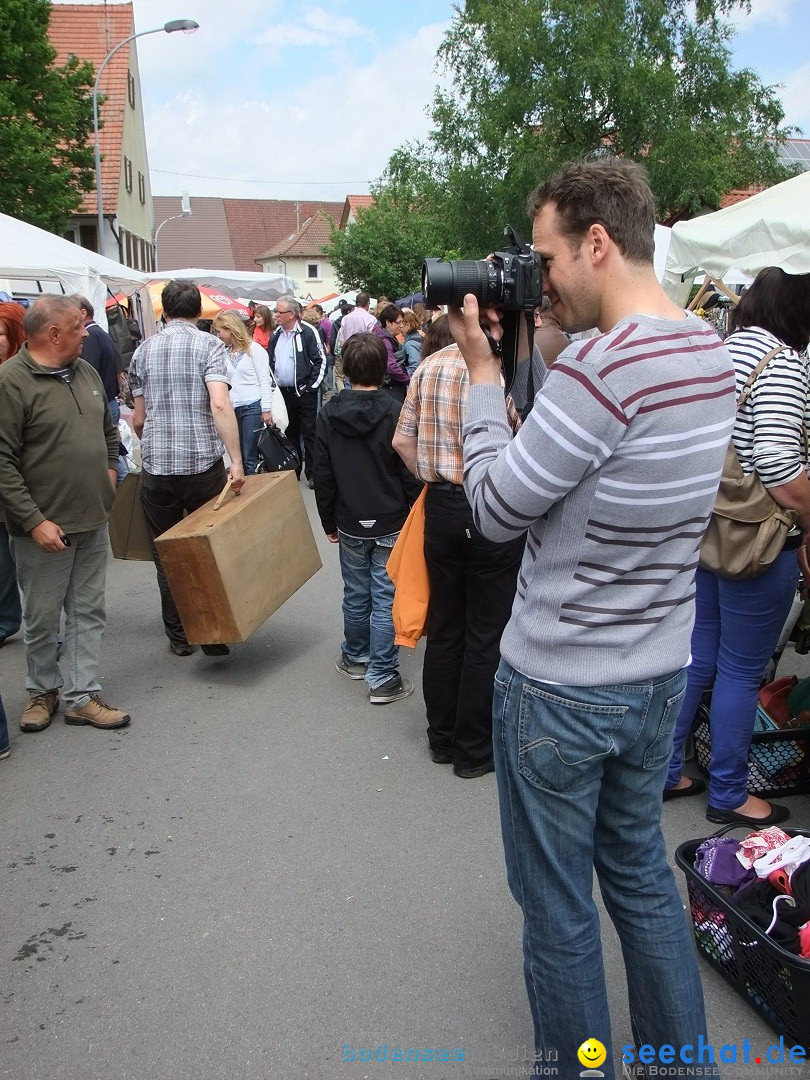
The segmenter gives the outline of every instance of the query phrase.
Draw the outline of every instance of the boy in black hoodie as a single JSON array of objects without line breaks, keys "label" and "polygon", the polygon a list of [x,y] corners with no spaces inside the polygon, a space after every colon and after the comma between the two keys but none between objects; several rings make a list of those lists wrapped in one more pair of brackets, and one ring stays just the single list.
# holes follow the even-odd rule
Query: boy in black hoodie
[{"label": "boy in black hoodie", "polygon": [[387,354],[383,343],[371,333],[357,333],[345,343],[342,352],[344,374],[352,387],[329,401],[318,414],[313,475],[318,512],[329,541],[338,544],[344,588],[343,608],[344,638],[336,670],[352,680],[366,679],[371,704],[387,704],[412,694],[413,684],[400,676],[391,615],[395,587],[386,573],[387,559],[421,487],[391,446],[402,405],[381,387],[386,372]]}]

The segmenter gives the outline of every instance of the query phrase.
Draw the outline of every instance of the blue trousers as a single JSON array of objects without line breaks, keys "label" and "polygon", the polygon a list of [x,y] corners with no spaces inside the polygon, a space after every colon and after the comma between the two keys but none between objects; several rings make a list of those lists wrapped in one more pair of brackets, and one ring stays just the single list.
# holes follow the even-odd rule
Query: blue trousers
[{"label": "blue trousers", "polygon": [[344,585],[343,614],[345,639],[342,644],[342,650],[349,661],[368,664],[365,680],[370,689],[375,689],[399,673],[398,655],[392,618],[394,586],[386,571],[388,558],[399,534],[397,533],[371,539],[355,538],[341,533],[339,545],[340,565]]},{"label": "blue trousers", "polygon": [[493,743],[508,883],[524,914],[524,972],[534,1024],[537,1061],[558,1052],[560,1080],[573,1080],[581,1074],[576,1048],[591,1037],[607,1048],[607,1060],[600,1066],[607,1080],[615,1078],[599,919],[592,895],[594,868],[606,908],[619,936],[626,970],[631,1018],[635,1039],[656,1047],[708,1041],[701,984],[694,949],[660,827],[662,790],[686,679],[681,671],[638,684],[601,687],[565,686],[532,682],[502,661],[495,677]]},{"label": "blue trousers", "polygon": [[795,593],[799,575],[796,551],[783,551],[766,573],[754,579],[739,581],[726,580],[700,567],[696,573],[696,619],[691,641],[692,662],[687,670],[687,688],[674,736],[674,749],[666,785],[673,786],[681,776],[683,748],[704,691],[714,682],[710,712],[711,750],[708,805],[723,810],[734,810],[747,800],[748,756],[754,725],[760,683],[788,615]]},{"label": "blue trousers", "polygon": [[258,462],[258,439],[262,430],[261,409],[260,400],[250,404],[235,406],[235,412],[239,429],[240,447],[245,475],[251,475],[255,473]]}]

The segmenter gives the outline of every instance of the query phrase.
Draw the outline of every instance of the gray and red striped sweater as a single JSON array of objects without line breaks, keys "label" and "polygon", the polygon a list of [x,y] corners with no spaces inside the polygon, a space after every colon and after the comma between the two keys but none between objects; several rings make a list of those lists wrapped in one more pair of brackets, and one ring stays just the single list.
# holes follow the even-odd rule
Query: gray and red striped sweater
[{"label": "gray and red striped sweater", "polygon": [[532,679],[570,685],[599,686],[633,683],[671,673],[688,663],[694,610],[694,578],[700,540],[712,509],[735,416],[735,378],[730,355],[714,332],[694,316],[673,322],[639,314],[623,320],[604,335],[571,345],[547,373],[531,413],[513,440],[501,390],[491,385],[471,385],[463,434],[465,485],[478,529],[493,541],[504,541],[525,532],[527,539],[512,615],[502,639],[501,654],[513,668]]}]

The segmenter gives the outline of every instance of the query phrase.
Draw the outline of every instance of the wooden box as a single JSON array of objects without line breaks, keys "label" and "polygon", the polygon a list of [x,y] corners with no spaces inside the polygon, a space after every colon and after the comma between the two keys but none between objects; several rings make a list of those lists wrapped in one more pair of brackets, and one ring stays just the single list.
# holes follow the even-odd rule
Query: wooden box
[{"label": "wooden box", "polygon": [[156,539],[156,547],[189,642],[199,644],[243,642],[322,566],[295,472],[247,476],[240,496],[229,492],[219,510],[213,510],[216,500],[212,500]]},{"label": "wooden box", "polygon": [[108,521],[110,539],[114,557],[123,560],[152,561],[153,557],[147,526],[140,497],[141,481],[141,474],[129,473],[117,488],[115,502]]}]

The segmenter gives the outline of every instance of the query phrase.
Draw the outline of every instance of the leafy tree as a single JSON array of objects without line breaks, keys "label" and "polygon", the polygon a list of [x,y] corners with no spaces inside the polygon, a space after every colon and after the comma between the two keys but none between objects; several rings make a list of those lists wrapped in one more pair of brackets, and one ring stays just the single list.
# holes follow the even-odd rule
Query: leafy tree
[{"label": "leafy tree", "polygon": [[717,205],[724,193],[733,188],[778,182],[790,174],[777,159],[776,144],[791,134],[775,89],[764,85],[753,70],[733,71],[729,44],[734,31],[724,17],[732,9],[749,7],[746,0],[562,0],[466,0],[456,13],[439,51],[439,65],[446,75],[445,86],[436,90],[431,113],[434,126],[426,143],[402,147],[389,164],[388,178],[404,174],[418,178],[423,201],[445,243],[472,257],[498,245],[506,221],[526,232],[525,199],[531,189],[565,163],[579,157],[613,152],[645,163],[657,201],[659,220],[671,221]]},{"label": "leafy tree", "polygon": [[92,90],[95,75],[92,65],[72,56],[64,66],[53,65],[56,54],[47,37],[50,8],[49,0],[3,0],[2,32],[0,36],[0,206],[3,212],[56,233],[63,232],[72,213],[80,206],[83,193],[95,188],[93,147],[87,141],[93,129]]},{"label": "leafy tree", "polygon": [[384,295],[394,299],[419,289],[422,261],[427,256],[444,254],[446,249],[441,228],[428,200],[418,189],[429,187],[429,178],[420,170],[410,170],[410,160],[401,162],[395,152],[384,179],[371,189],[376,201],[372,206],[358,210],[356,222],[342,230],[334,229],[326,252],[344,289],[364,289],[373,296]]}]

